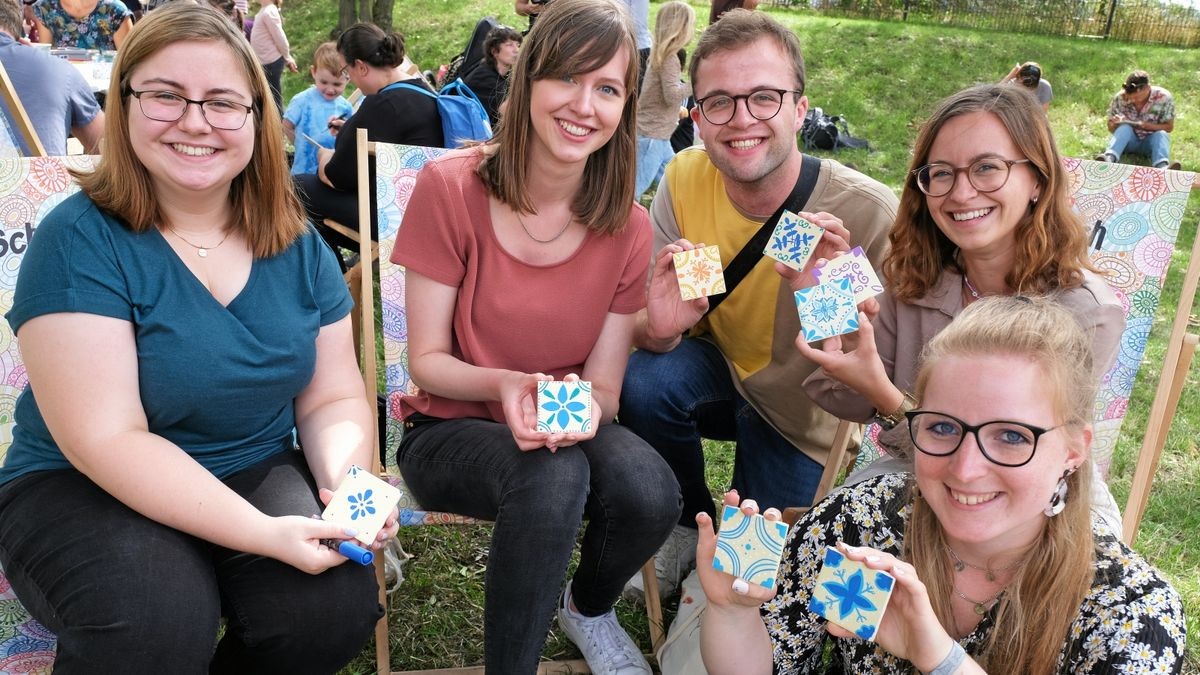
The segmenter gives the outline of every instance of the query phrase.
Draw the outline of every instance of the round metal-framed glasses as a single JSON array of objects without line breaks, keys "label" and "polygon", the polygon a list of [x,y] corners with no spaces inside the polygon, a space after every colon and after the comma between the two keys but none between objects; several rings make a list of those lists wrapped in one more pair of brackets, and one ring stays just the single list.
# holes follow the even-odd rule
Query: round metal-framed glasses
[{"label": "round metal-framed glasses", "polygon": [[188,107],[193,104],[199,106],[206,123],[215,128],[225,130],[237,130],[242,128],[254,107],[225,99],[192,100],[170,91],[154,90],[136,90],[130,89],[126,92],[137,99],[141,113],[149,119],[165,122],[176,122],[185,115]]},{"label": "round metal-framed glasses", "polygon": [[798,96],[803,93],[797,90],[775,89],[761,89],[750,93],[738,95],[714,94],[695,101],[701,113],[708,122],[715,125],[725,125],[735,116],[738,101],[742,102],[751,116],[757,120],[764,121],[774,118],[781,109],[784,97],[788,92]]},{"label": "round metal-framed glasses", "polygon": [[971,425],[951,415],[934,411],[916,410],[905,413],[909,424],[909,433],[915,447],[921,452],[930,456],[943,457],[954,454],[960,447],[967,434],[975,435],[976,444],[985,458],[995,464],[1006,467],[1021,467],[1032,459],[1040,437],[1066,425],[1060,424],[1046,429],[1020,422],[1007,420],[995,420],[976,425]]},{"label": "round metal-framed glasses", "polygon": [[955,167],[947,163],[937,162],[925,165],[913,171],[919,189],[925,194],[932,197],[941,197],[952,191],[960,173],[965,173],[970,184],[977,192],[984,193],[994,192],[1002,188],[1010,177],[1012,165],[1030,163],[1030,159],[1012,160],[996,157],[986,157],[977,160],[966,167]]}]

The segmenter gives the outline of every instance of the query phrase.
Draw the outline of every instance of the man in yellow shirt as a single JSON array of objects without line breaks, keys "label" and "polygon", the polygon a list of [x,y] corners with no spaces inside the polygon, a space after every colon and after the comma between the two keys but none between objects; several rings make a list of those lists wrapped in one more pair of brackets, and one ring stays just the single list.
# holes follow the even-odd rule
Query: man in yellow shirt
[{"label": "man in yellow shirt", "polygon": [[[635,339],[638,349],[630,359],[621,397],[620,420],[656,448],[674,469],[684,495],[683,517],[656,560],[661,591],[668,595],[694,562],[696,512],[716,513],[705,479],[701,437],[737,442],[733,487],[763,508],[809,505],[819,480],[838,421],[808,399],[800,384],[818,366],[802,358],[792,344],[800,328],[791,285],[776,271],[771,259],[759,260],[717,309],[707,314],[709,298],[683,302],[676,280],[671,254],[702,244],[719,246],[725,267],[791,194],[805,161],[795,142],[807,110],[803,56],[794,33],[764,14],[735,9],[707,29],[697,45],[689,73],[698,102],[692,114],[705,147],[684,150],[669,165],[650,209],[658,251],[651,272],[647,308],[640,314]],[[812,191],[801,210],[807,218],[861,247],[877,268],[885,249],[887,231],[895,217],[898,199],[887,187],[832,160],[809,159],[809,166],[818,169]],[[630,594],[640,596],[640,576]]]}]

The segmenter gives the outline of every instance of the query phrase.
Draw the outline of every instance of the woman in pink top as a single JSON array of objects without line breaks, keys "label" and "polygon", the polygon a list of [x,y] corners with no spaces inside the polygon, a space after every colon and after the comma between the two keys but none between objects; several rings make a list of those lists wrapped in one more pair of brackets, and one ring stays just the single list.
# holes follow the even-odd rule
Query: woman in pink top
[{"label": "woman in pink top", "polygon": [[251,45],[263,66],[275,103],[277,113],[282,115],[281,88],[281,77],[285,66],[292,72],[298,72],[297,64],[291,55],[289,42],[283,30],[282,19],[280,12],[284,0],[261,0],[262,7],[256,17],[251,32]]},{"label": "woman in pink top", "polygon": [[[419,175],[394,248],[393,261],[406,266],[410,369],[420,393],[401,399],[406,432],[397,452],[398,464],[415,498],[425,507],[495,521],[488,562],[485,610],[485,665],[489,673],[534,673],[556,603],[560,626],[579,647],[594,673],[651,673],[637,646],[618,624],[612,608],[624,584],[657,549],[677,521],[681,508],[679,488],[669,467],[653,449],[625,428],[613,424],[637,311],[644,306],[651,237],[647,212],[629,198],[634,184],[636,51],[629,14],[616,0],[554,0],[528,35],[512,72],[506,112],[492,141],[433,160]],[[551,432],[538,421],[538,384],[550,380],[565,382],[572,395],[549,405],[590,417],[580,432]],[[588,519],[577,570],[559,597],[582,518]],[[591,382],[590,396],[584,396],[580,381]]]}]

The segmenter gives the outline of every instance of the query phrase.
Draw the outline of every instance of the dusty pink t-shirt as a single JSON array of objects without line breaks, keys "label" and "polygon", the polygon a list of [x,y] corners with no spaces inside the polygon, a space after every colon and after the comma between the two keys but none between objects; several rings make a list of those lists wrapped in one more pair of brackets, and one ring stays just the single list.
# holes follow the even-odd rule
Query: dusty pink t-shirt
[{"label": "dusty pink t-shirt", "polygon": [[[647,210],[631,201],[628,225],[618,235],[588,233],[579,249],[564,262],[543,266],[527,264],[507,253],[495,237],[485,188],[475,172],[481,151],[473,149],[448,154],[426,165],[419,174],[390,259],[433,280],[459,289],[453,316],[451,353],[465,362],[482,367],[509,369],[527,373],[542,372],[559,378],[571,372],[581,373],[609,312],[630,314],[643,309],[652,235]],[[441,418],[479,417],[503,422],[501,403],[451,400],[423,392],[401,398],[401,416],[417,412]]]}]

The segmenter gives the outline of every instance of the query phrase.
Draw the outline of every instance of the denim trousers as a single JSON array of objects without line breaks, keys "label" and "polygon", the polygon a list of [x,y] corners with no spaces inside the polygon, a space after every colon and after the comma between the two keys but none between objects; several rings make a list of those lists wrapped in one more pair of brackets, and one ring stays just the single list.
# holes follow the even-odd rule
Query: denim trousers
[{"label": "denim trousers", "polygon": [[638,147],[635,192],[634,199],[638,201],[648,188],[657,180],[661,180],[666,166],[675,155],[670,139],[660,139],[638,136]]},{"label": "denim trousers", "polygon": [[1150,157],[1152,166],[1166,165],[1169,161],[1170,149],[1170,139],[1168,133],[1160,130],[1150,133],[1145,139],[1138,139],[1133,127],[1128,124],[1120,124],[1112,135],[1110,142],[1106,152],[1115,156],[1119,160],[1122,155],[1127,152],[1134,154],[1146,155]]},{"label": "denim trousers", "polygon": [[[348,562],[313,576],[280,561],[223,548],[144,517],[117,500],[74,469],[29,473],[0,486],[0,563],[25,608],[59,637],[54,673],[120,673],[124,675],[226,673],[333,673],[361,652],[382,614],[373,569]],[[269,516],[310,515],[321,511],[314,483],[300,452],[284,451],[223,480],[226,485]],[[220,617],[228,618],[224,636],[217,642]]]},{"label": "denim trousers", "polygon": [[397,463],[414,497],[426,509],[457,513],[494,522],[485,578],[484,664],[489,675],[528,675],[535,671],[583,517],[588,521],[582,540],[579,564],[572,579],[572,596],[578,610],[587,617],[606,613],[616,602],[626,581],[652,556],[670,532],[680,513],[679,489],[668,466],[657,453],[628,430],[613,424],[600,425],[594,438],[550,452],[543,448],[523,453],[517,447],[507,426],[490,420],[463,418],[424,422],[407,429],[397,451]]},{"label": "denim trousers", "polygon": [[717,346],[704,339],[686,338],[675,349],[661,354],[638,349],[631,355],[622,388],[619,421],[649,443],[668,461],[680,485],[684,506],[679,525],[695,528],[694,514],[702,511],[715,516],[715,507],[706,481],[702,438],[735,442],[735,457],[732,484],[742,498],[753,498],[762,509],[810,505],[824,467],[807,456],[771,426],[736,390],[729,367]]},{"label": "denim trousers", "polygon": [[281,57],[274,62],[267,64],[263,64],[263,69],[271,91],[272,95],[280,116],[284,114],[284,109],[282,105],[281,80],[286,63],[285,57]]}]

